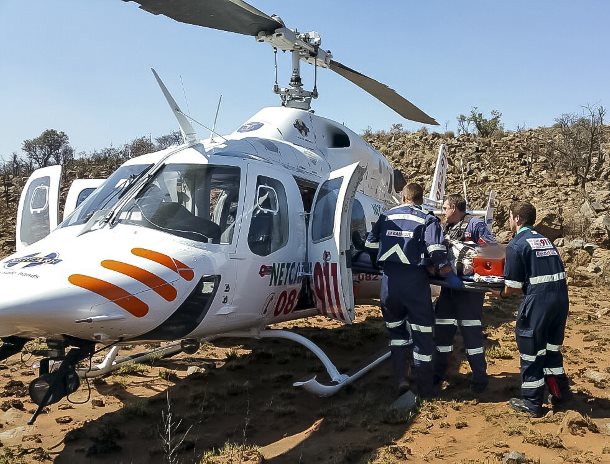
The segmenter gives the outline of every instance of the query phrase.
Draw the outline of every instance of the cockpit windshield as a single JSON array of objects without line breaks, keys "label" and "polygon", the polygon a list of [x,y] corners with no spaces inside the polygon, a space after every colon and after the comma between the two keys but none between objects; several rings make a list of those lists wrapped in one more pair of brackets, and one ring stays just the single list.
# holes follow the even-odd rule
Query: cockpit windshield
[{"label": "cockpit windshield", "polygon": [[118,212],[117,222],[151,228],[188,239],[218,244],[227,244],[232,242],[238,206],[240,179],[240,171],[239,167],[190,164],[168,164],[162,168],[148,181],[143,189]]},{"label": "cockpit windshield", "polygon": [[123,195],[134,183],[138,179],[153,165],[151,164],[140,164],[123,166],[118,169],[99,187],[84,201],[80,205],[72,214],[62,222],[59,227],[63,227],[86,224],[96,211],[110,210]]}]

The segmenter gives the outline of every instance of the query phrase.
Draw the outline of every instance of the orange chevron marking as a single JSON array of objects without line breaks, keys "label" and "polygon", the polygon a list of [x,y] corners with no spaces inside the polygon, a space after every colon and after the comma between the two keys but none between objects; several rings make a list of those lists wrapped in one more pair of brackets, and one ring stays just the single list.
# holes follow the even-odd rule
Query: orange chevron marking
[{"label": "orange chevron marking", "polygon": [[194,277],[194,272],[190,267],[178,260],[174,259],[167,255],[151,250],[139,248],[135,248],[131,250],[134,255],[156,262],[172,270],[180,275],[184,280],[191,281]]},{"label": "orange chevron marking", "polygon": [[122,262],[111,260],[105,260],[100,263],[104,268],[115,271],[133,278],[133,279],[137,280],[150,288],[167,301],[172,301],[177,297],[177,292],[175,288],[164,280],[156,275],[144,269]]},{"label": "orange chevron marking", "polygon": [[148,312],[149,308],[144,302],[114,284],[92,277],[79,274],[73,274],[68,277],[69,282],[77,286],[95,293],[106,298],[119,306],[131,314],[136,317],[144,317]]}]

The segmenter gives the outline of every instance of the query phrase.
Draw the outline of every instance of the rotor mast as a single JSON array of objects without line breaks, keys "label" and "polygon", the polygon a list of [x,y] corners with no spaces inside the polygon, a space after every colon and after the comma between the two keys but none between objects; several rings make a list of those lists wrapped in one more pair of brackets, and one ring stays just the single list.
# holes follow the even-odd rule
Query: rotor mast
[{"label": "rotor mast", "polygon": [[283,27],[277,29],[273,34],[267,34],[261,31],[257,36],[257,42],[267,42],[276,49],[292,52],[292,72],[288,87],[280,87],[276,82],[273,88],[274,93],[280,95],[282,106],[310,111],[311,101],[319,96],[315,82],[312,90],[304,90],[300,72],[300,61],[303,59],[317,67],[329,68],[333,55],[328,51],[320,49],[321,39],[317,32],[300,33],[287,28]]}]

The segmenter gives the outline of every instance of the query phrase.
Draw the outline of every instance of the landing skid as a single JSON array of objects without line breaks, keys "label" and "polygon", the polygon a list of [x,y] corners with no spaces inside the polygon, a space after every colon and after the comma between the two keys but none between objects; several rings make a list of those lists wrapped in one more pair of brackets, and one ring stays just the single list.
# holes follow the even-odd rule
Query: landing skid
[{"label": "landing skid", "polygon": [[119,347],[114,345],[101,363],[89,369],[82,368],[77,370],[77,374],[81,379],[88,378],[88,379],[102,376],[119,368],[123,365],[129,363],[140,363],[148,361],[152,359],[158,359],[170,356],[179,353],[183,349],[181,343],[177,342],[145,352],[134,354],[134,355],[117,358]]},{"label": "landing skid", "polygon": [[231,332],[218,335],[214,338],[253,338],[257,339],[262,338],[281,338],[293,341],[302,345],[308,349],[317,356],[324,366],[333,384],[329,385],[322,384],[316,380],[316,376],[306,381],[292,383],[296,387],[302,387],[306,390],[320,397],[328,397],[333,395],[347,385],[352,383],[377,366],[390,357],[390,351],[387,352],[352,375],[341,374],[336,367],[322,349],[309,339],[303,336],[290,331],[277,329],[266,329],[261,331],[256,330],[243,332]]}]

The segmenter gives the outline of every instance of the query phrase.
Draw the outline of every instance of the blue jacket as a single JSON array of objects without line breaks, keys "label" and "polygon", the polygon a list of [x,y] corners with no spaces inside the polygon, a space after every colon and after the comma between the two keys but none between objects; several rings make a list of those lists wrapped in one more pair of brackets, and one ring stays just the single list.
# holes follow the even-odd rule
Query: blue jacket
[{"label": "blue jacket", "polygon": [[557,250],[550,240],[528,227],[522,227],[517,234],[508,244],[506,250],[506,259],[504,271],[505,282],[506,286],[514,288],[521,288],[526,295],[550,292],[554,293],[563,292],[567,293],[566,273],[561,259]]},{"label": "blue jacket", "polygon": [[447,264],[447,250],[443,243],[443,235],[438,218],[431,214],[424,211],[419,206],[405,205],[400,205],[382,213],[369,234],[365,243],[367,249],[376,251],[377,262],[381,264],[388,262],[393,262],[417,266],[432,263],[438,268]]}]

